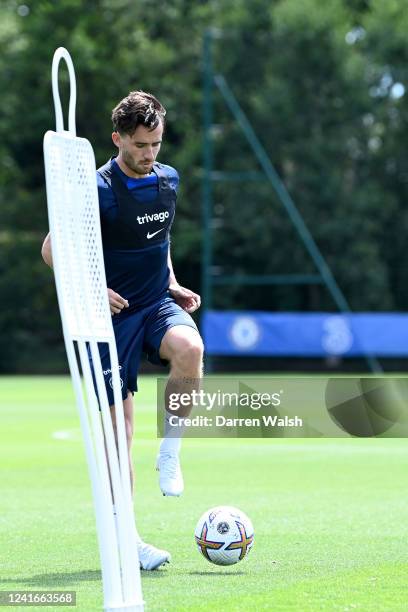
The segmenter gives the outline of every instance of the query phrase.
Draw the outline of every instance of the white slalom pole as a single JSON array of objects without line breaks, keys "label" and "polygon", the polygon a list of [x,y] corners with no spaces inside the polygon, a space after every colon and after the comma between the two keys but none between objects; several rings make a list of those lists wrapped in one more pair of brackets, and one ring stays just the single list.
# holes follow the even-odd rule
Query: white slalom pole
[{"label": "white slalom pole", "polygon": [[[85,139],[77,137],[75,124],[76,84],[73,64],[67,49],[60,48],[55,51],[52,66],[52,86],[56,120],[56,132],[48,131],[44,137],[44,158],[46,178],[49,224],[52,244],[53,264],[64,338],[83,436],[94,502],[103,581],[104,607],[105,612],[143,612],[144,604],[142,595],[136,531],[132,499],[122,396],[120,383],[118,359],[107,293],[100,224],[95,159],[91,144]],[[109,347],[117,432],[117,445],[115,438],[99,353],[99,343],[107,343]],[[70,95],[68,119],[68,130],[64,130],[64,123],[58,85],[58,72],[61,59],[67,63],[70,82]]]}]

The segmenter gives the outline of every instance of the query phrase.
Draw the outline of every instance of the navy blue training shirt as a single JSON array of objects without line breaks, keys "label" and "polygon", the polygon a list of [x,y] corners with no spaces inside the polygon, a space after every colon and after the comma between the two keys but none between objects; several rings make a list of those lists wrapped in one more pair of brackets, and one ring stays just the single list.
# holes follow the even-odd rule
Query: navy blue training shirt
[{"label": "navy blue training shirt", "polygon": [[[134,217],[137,228],[146,234],[146,238],[154,238],[151,244],[129,248],[129,244],[124,248],[108,248],[104,243],[104,256],[107,286],[129,301],[129,308],[123,310],[121,316],[129,314],[153,303],[165,295],[168,289],[169,281],[168,256],[169,245],[168,232],[161,230],[162,218],[167,212],[157,213],[160,204],[159,181],[157,174],[153,170],[147,177],[138,179],[128,177],[119,167],[114,158],[97,171],[97,181],[102,229],[116,222],[119,217],[119,202],[120,194],[113,189],[114,181],[108,182],[101,172],[103,170],[113,173],[122,181],[131,196],[132,217],[134,200]],[[161,172],[165,173],[172,192],[177,193],[179,178],[177,171],[169,166],[160,164]],[[155,209],[157,215],[152,215]]]}]

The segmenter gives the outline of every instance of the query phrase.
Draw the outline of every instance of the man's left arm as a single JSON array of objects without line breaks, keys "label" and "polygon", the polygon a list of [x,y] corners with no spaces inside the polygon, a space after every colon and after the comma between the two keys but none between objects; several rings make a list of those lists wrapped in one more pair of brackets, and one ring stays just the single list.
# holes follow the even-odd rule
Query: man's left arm
[{"label": "man's left arm", "polygon": [[189,313],[193,312],[199,308],[201,303],[201,299],[199,295],[188,289],[179,285],[176,279],[172,263],[170,251],[170,247],[169,246],[168,257],[169,279],[169,292],[179,306]]}]

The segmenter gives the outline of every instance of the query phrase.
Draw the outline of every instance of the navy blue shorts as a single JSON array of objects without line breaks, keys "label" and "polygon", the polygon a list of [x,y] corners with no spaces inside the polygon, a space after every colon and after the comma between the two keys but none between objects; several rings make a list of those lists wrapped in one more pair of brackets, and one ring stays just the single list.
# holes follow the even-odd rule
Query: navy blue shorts
[{"label": "navy blue shorts", "polygon": [[[168,362],[160,358],[159,352],[162,339],[168,329],[178,325],[188,326],[198,331],[196,325],[191,316],[178,305],[172,297],[167,295],[157,302],[143,309],[130,313],[123,311],[112,318],[117,348],[123,399],[127,397],[128,389],[132,392],[137,391],[137,375],[142,355],[145,354],[149,362],[166,366]],[[108,345],[104,343],[99,345],[102,366],[108,398],[109,405],[114,405],[111,368]]]}]

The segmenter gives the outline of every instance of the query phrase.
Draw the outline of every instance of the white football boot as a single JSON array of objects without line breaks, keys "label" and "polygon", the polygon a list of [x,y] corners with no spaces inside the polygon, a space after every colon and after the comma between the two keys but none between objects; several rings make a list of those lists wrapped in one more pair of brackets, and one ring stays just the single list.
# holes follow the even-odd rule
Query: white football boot
[{"label": "white football boot", "polygon": [[184,489],[184,484],[178,454],[166,452],[160,452],[157,458],[156,469],[159,473],[159,482],[160,488],[164,496],[180,496]]},{"label": "white football boot", "polygon": [[142,542],[138,542],[138,552],[140,564],[140,568],[144,570],[154,570],[165,564],[170,562],[171,556],[169,552],[157,548],[152,545]]}]

